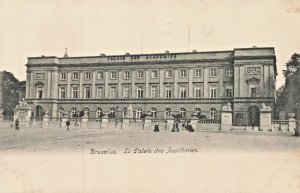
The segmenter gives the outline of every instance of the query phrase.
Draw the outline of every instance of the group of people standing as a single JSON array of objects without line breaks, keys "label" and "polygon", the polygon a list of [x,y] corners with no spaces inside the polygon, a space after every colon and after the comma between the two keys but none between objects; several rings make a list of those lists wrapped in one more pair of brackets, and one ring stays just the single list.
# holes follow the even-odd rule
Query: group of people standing
[{"label": "group of people standing", "polygon": [[[173,126],[171,132],[179,132],[179,126],[180,120],[175,120],[173,124]],[[190,131],[188,132],[193,132],[195,131],[193,127],[190,122],[189,120],[184,126],[186,130]],[[159,132],[159,123],[157,122],[154,127],[154,132]]]}]

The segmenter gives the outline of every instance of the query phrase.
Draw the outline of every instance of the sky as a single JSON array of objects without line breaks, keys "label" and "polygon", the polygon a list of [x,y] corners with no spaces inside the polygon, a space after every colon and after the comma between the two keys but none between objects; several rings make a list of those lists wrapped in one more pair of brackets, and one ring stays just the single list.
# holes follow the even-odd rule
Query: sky
[{"label": "sky", "polygon": [[108,55],[129,53],[133,54],[148,53],[158,53],[167,51],[174,52],[185,52],[189,50],[206,51],[231,50],[235,48],[264,47],[275,47],[278,71],[277,82],[277,88],[285,82],[281,71],[285,69],[285,64],[290,58],[293,53],[299,53],[300,39],[300,0],[283,0],[279,1],[273,0],[254,0],[250,1],[244,0],[159,0],[113,0],[109,1],[99,0],[0,0],[0,70],[12,71],[19,80],[26,80],[26,69],[27,57],[32,57],[44,55],[62,57],[67,47],[69,56],[96,56],[102,53]]}]

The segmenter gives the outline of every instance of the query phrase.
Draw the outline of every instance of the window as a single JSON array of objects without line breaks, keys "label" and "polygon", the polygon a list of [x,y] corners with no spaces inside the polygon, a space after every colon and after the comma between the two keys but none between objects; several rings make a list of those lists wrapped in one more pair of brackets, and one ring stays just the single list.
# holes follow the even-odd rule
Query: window
[{"label": "window", "polygon": [[104,97],[104,90],[103,86],[98,86],[97,89],[97,98],[99,99],[103,99]]},{"label": "window", "polygon": [[180,93],[180,98],[186,98],[187,97],[187,93],[186,86],[180,86],[179,91],[180,91],[179,95]]},{"label": "window", "polygon": [[74,99],[78,98],[78,87],[77,86],[73,86],[72,89],[72,98]]},{"label": "window", "polygon": [[156,86],[151,86],[151,98],[157,98],[158,96],[158,87]]},{"label": "window", "polygon": [[151,78],[158,78],[158,71],[154,70],[156,71],[151,71]]},{"label": "window", "polygon": [[195,72],[195,77],[198,78],[202,76],[202,69],[196,69]]},{"label": "window", "polygon": [[199,85],[195,85],[194,90],[194,97],[197,98],[201,98],[201,86]]},{"label": "window", "polygon": [[231,69],[226,69],[225,72],[225,76],[227,77],[231,77],[233,74],[233,70]]},{"label": "window", "polygon": [[62,107],[60,107],[58,111],[60,117],[63,117],[64,113],[64,108]]},{"label": "window", "polygon": [[78,72],[74,72],[72,75],[72,79],[74,80],[78,80],[79,78],[79,73]]},{"label": "window", "polygon": [[137,74],[137,78],[139,79],[143,79],[144,76],[144,72],[142,71],[138,71]]},{"label": "window", "polygon": [[138,108],[136,112],[136,118],[139,119],[141,118],[143,112],[141,108]]},{"label": "window", "polygon": [[96,113],[96,118],[100,118],[102,115],[102,109],[98,107],[96,111],[97,115]]},{"label": "window", "polygon": [[151,116],[152,118],[156,118],[157,116],[157,110],[154,108],[152,108],[151,111]]},{"label": "window", "polygon": [[172,87],[170,86],[166,86],[165,89],[165,98],[172,98]]},{"label": "window", "polygon": [[129,86],[128,85],[124,85],[123,88],[123,98],[129,98],[130,90]]},{"label": "window", "polygon": [[116,71],[112,71],[111,74],[111,79],[116,79],[117,77],[117,72]]},{"label": "window", "polygon": [[137,91],[137,98],[143,98],[143,86],[138,86]]},{"label": "window", "polygon": [[110,118],[115,118],[116,114],[116,112],[114,108],[110,108]]},{"label": "window", "polygon": [[85,80],[90,80],[91,78],[91,72],[86,72],[85,75]]},{"label": "window", "polygon": [[84,98],[86,99],[90,99],[91,97],[91,93],[90,86],[86,86],[85,88],[84,86],[84,91],[85,89],[84,94]]},{"label": "window", "polygon": [[102,72],[98,72],[97,75],[97,79],[103,79],[104,77],[104,73]]},{"label": "window", "polygon": [[77,114],[77,110],[74,106],[72,109],[71,107],[71,117],[73,118],[79,116]]},{"label": "window", "polygon": [[130,72],[129,71],[125,71],[124,74],[124,79],[130,79]]},{"label": "window", "polygon": [[215,108],[211,108],[210,111],[210,119],[214,119],[212,120],[216,119],[217,111]]},{"label": "window", "polygon": [[232,88],[226,88],[226,94],[225,92],[226,96],[227,97],[233,97]]},{"label": "window", "polygon": [[116,86],[111,86],[110,89],[110,97],[111,99],[115,99],[117,95],[116,90]]},{"label": "window", "polygon": [[216,86],[210,86],[210,98],[216,98],[217,96],[216,90]]},{"label": "window", "polygon": [[184,108],[180,108],[180,113],[183,119],[184,118],[186,117],[186,109]]},{"label": "window", "polygon": [[166,108],[165,111],[165,118],[170,118],[171,116],[171,109],[170,108]]},{"label": "window", "polygon": [[42,97],[43,99],[43,87],[37,87],[37,98],[41,99]]},{"label": "window", "polygon": [[66,73],[61,73],[60,76],[60,80],[66,80]]},{"label": "window", "polygon": [[210,77],[217,77],[217,69],[213,68],[214,69],[210,69]]},{"label": "window", "polygon": [[256,97],[257,95],[257,88],[255,87],[251,87],[250,90],[250,96],[252,97]]},{"label": "window", "polygon": [[60,92],[59,98],[61,99],[65,99],[66,97],[66,88],[64,87],[60,87],[60,91],[59,94]]},{"label": "window", "polygon": [[168,78],[172,78],[172,71],[171,70],[167,70],[165,73],[165,77]]},{"label": "window", "polygon": [[186,78],[187,76],[187,70],[181,70],[179,71],[180,75],[180,78]]}]

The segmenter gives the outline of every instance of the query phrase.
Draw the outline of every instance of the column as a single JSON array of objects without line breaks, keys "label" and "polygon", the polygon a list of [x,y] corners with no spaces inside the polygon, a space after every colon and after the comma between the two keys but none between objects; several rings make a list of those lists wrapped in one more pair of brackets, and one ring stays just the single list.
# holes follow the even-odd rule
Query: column
[{"label": "column", "polygon": [[47,91],[46,98],[51,98],[51,86],[52,88],[51,81],[51,71],[47,71]]},{"label": "column", "polygon": [[174,98],[178,98],[178,70],[176,67],[174,70]]},{"label": "column", "polygon": [[204,68],[203,71],[204,71],[203,78],[203,92],[204,98],[208,98],[209,94],[208,83],[209,70],[208,68]]},{"label": "column", "polygon": [[219,96],[222,97],[224,96],[224,89],[223,82],[224,72],[224,68],[220,67],[222,68],[219,68]]},{"label": "column", "polygon": [[268,79],[270,74],[269,73],[269,66],[267,64],[263,64],[263,88],[259,89],[262,90],[263,94],[262,92],[262,96],[266,97],[269,96],[270,86],[269,88]]},{"label": "column", "polygon": [[123,98],[123,91],[122,93],[123,88],[121,82],[122,82],[121,79],[123,76],[122,75],[122,71],[116,71],[118,72],[117,81],[118,79],[117,88],[118,86],[117,97],[118,99]]},{"label": "column", "polygon": [[66,89],[67,94],[67,98],[70,99],[71,97],[71,85],[70,87],[72,73],[71,72],[67,72],[67,89],[66,87],[67,91]]},{"label": "column", "polygon": [[92,83],[91,88],[92,86],[91,91],[91,95],[92,93],[91,98],[94,99],[96,98],[96,71],[92,71]]},{"label": "column", "polygon": [[240,71],[239,66],[235,65],[234,68],[234,97],[238,97],[240,96],[239,93],[239,83]]},{"label": "column", "polygon": [[107,71],[105,71],[105,78],[104,76],[105,80],[105,98],[109,98],[109,88],[108,84],[109,80],[109,72]]},{"label": "column", "polygon": [[164,71],[165,70],[161,69],[159,71],[159,89],[158,87],[159,91],[159,98],[164,98],[164,83],[163,85],[164,81]]},{"label": "column", "polygon": [[240,74],[239,85],[240,83],[239,89],[240,93],[239,96],[241,97],[245,97],[249,94],[247,93],[245,93],[245,88],[244,90],[245,84],[244,78],[245,76],[245,69],[244,71],[245,67],[242,65],[241,64],[239,71],[240,69],[239,73],[240,71],[239,76]]},{"label": "column", "polygon": [[132,76],[132,78],[131,83],[132,81],[131,90],[131,98],[138,98],[135,96],[137,96],[135,91],[136,89],[135,83],[137,78],[137,71],[133,71]]},{"label": "column", "polygon": [[188,94],[189,92],[188,96],[189,98],[193,98],[193,81],[192,83],[193,77],[193,69],[188,69]]},{"label": "column", "polygon": [[150,93],[149,95],[150,89],[149,86],[150,88],[149,82],[150,76],[150,72],[151,71],[147,70],[145,72],[145,98],[150,98]]},{"label": "column", "polygon": [[84,79],[83,74],[84,76],[83,72],[79,72],[79,86],[78,90],[79,94],[78,92],[79,96],[79,97],[77,98],[82,99],[84,95],[83,94],[84,91],[82,90],[84,90],[83,85],[83,81]]},{"label": "column", "polygon": [[30,75],[30,71],[27,70],[26,85],[26,94],[25,98],[30,98],[30,79],[31,79]]},{"label": "column", "polygon": [[52,86],[51,90],[52,98],[57,99],[58,97],[58,70],[53,70],[52,73]]}]

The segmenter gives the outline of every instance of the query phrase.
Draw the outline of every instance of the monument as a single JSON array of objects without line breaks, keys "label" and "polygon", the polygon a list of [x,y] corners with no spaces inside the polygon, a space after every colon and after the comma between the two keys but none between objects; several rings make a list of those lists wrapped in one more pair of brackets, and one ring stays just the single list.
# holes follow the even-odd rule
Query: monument
[{"label": "monument", "polygon": [[267,131],[272,130],[271,117],[271,113],[272,109],[264,103],[262,103],[260,111],[260,130],[263,131]]},{"label": "monument", "polygon": [[45,110],[45,115],[43,117],[42,128],[49,128],[50,122],[50,116],[48,115],[49,111],[50,110]]},{"label": "monument", "polygon": [[223,106],[222,108],[221,121],[221,130],[226,130],[228,131],[232,129],[232,110],[231,103],[227,103],[229,104]]},{"label": "monument", "polygon": [[14,110],[14,123],[18,118],[19,123],[19,127],[22,128],[29,128],[31,113],[31,109],[29,105],[27,103],[23,97],[22,99],[19,103]]},{"label": "monument", "polygon": [[126,129],[129,128],[130,123],[130,119],[133,119],[133,109],[131,104],[128,104],[130,105],[126,108],[128,109],[125,109],[124,114],[122,126],[122,129]]},{"label": "monument", "polygon": [[82,117],[81,118],[81,129],[88,129],[88,114],[87,116],[88,111],[87,110],[83,110],[83,114],[84,113]]}]

